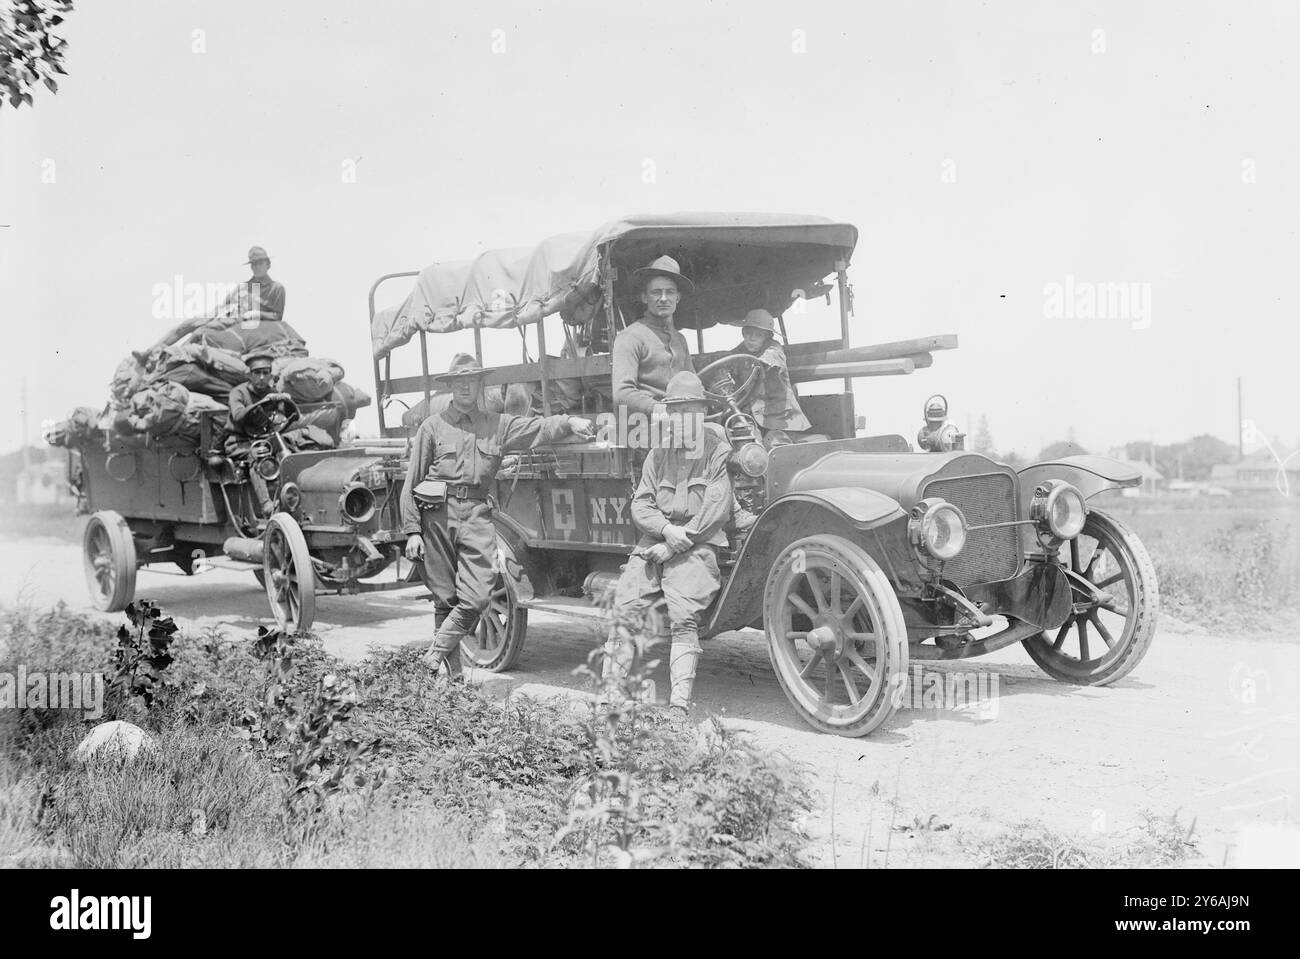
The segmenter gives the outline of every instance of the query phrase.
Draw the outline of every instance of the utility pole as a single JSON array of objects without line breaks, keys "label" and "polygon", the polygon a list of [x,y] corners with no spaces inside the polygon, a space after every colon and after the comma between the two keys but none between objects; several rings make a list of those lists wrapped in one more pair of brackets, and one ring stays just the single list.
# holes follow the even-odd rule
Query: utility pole
[{"label": "utility pole", "polygon": [[1237,427],[1238,449],[1238,459],[1239,463],[1244,457],[1243,432],[1244,417],[1243,415],[1242,384],[1242,376],[1237,376]]},{"label": "utility pole", "polygon": [[19,415],[21,420],[22,457],[24,472],[31,467],[27,425],[28,420],[27,411],[27,382],[24,376],[20,381]]}]

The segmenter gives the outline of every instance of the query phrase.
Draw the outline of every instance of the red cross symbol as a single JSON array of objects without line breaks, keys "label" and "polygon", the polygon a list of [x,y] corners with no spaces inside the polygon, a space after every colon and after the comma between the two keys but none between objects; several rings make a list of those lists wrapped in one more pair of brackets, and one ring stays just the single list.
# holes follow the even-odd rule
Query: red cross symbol
[{"label": "red cross symbol", "polygon": [[565,489],[552,490],[552,503],[555,520],[555,529],[560,530],[573,530],[577,527],[574,518],[574,508],[572,491]]}]

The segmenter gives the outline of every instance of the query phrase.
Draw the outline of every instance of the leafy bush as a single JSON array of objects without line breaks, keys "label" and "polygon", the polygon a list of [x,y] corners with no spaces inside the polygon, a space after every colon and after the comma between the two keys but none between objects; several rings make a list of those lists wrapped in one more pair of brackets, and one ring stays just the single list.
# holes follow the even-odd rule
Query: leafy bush
[{"label": "leafy bush", "polygon": [[[73,612],[64,602],[44,611],[37,611],[27,602],[10,607],[0,607],[0,672],[16,676],[21,665],[30,672],[63,673],[102,671],[116,642],[113,626],[97,618]],[[28,708],[24,709],[0,709],[0,755],[24,751],[36,734],[68,725],[82,726],[83,714],[78,711]]]},{"label": "leafy bush", "polygon": [[[796,864],[806,839],[790,824],[811,802],[802,769],[760,750],[718,725],[699,731],[646,706],[604,703],[602,714],[567,701],[494,700],[471,683],[437,680],[412,649],[376,651],[360,663],[342,664],[325,655],[318,640],[263,630],[255,642],[233,642],[213,628],[194,639],[164,631],[151,640],[162,611],[143,605],[117,648],[112,627],[58,608],[51,613],[0,611],[6,655],[44,655],[71,668],[101,669],[116,655],[123,688],[148,688],[151,706],[136,708],[155,740],[134,762],[76,760],[73,749],[91,726],[77,714],[26,729],[21,747],[0,761],[0,863],[91,867],[180,866],[564,865],[593,862],[591,821],[571,829],[593,781],[626,769],[641,809],[626,818],[624,849],[645,863],[702,865]],[[631,862],[597,840],[594,858],[597,863]],[[635,714],[638,732],[625,725]]]}]

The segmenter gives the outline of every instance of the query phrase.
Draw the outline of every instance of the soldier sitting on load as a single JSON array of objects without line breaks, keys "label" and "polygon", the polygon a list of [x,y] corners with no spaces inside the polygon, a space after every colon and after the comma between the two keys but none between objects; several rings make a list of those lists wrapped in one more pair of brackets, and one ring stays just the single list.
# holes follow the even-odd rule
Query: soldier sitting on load
[{"label": "soldier sitting on load", "polygon": [[268,352],[254,351],[242,357],[249,370],[249,381],[233,388],[228,396],[229,418],[224,444],[225,454],[232,462],[245,469],[258,501],[259,512],[263,517],[271,515],[272,504],[265,478],[253,467],[253,443],[283,429],[297,413],[288,394],[274,391],[272,375],[273,358]]}]

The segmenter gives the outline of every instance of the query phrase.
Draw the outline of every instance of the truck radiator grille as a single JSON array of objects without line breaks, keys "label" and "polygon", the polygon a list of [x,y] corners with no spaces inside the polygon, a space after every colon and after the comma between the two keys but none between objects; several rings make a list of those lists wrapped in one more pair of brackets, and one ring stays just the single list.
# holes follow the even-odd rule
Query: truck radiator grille
[{"label": "truck radiator grille", "polygon": [[[969,526],[1015,521],[1016,483],[1008,474],[994,473],[973,476],[945,477],[931,481],[924,490],[924,497],[939,496],[962,510]],[[1019,569],[1021,548],[1018,527],[1010,526],[984,530],[970,530],[964,550],[944,566],[943,576],[960,586],[1000,580],[1014,576]]]}]

